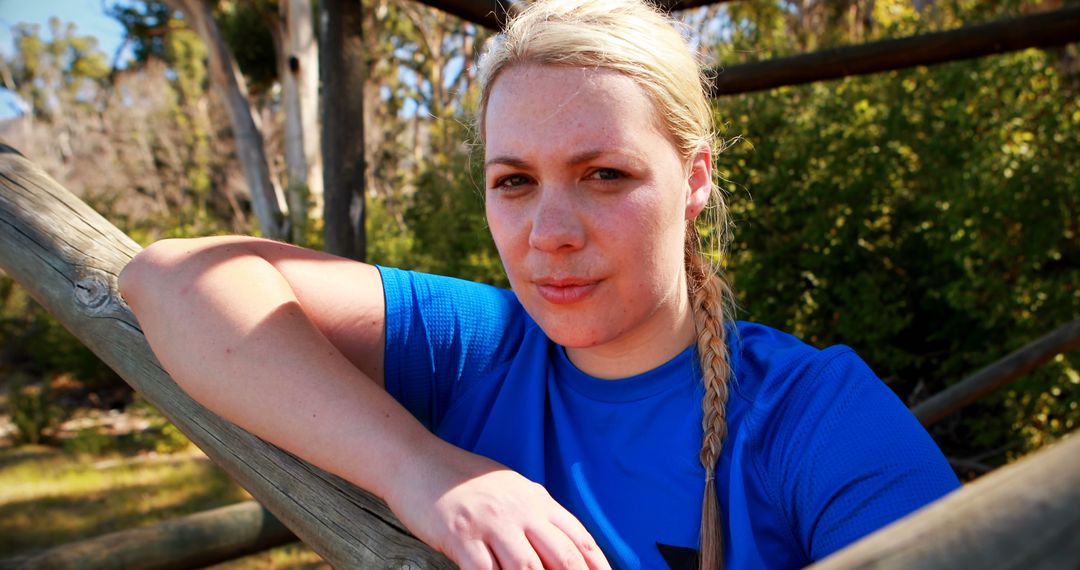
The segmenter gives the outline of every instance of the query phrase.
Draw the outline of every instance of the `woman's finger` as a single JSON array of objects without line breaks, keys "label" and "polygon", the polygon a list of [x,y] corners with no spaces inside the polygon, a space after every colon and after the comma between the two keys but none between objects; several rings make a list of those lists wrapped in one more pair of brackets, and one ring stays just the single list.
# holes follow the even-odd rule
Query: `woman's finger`
[{"label": "woman's finger", "polygon": [[570,570],[586,570],[588,567],[583,554],[576,545],[563,530],[551,524],[541,524],[526,529],[526,536],[543,563],[545,569]]},{"label": "woman's finger", "polygon": [[479,540],[466,540],[454,554],[450,556],[455,563],[463,570],[498,570],[499,568],[492,553],[484,542]]},{"label": "woman's finger", "polygon": [[576,550],[581,553],[587,565],[590,570],[611,570],[611,567],[605,556],[591,535],[578,519],[560,505],[558,509],[552,513],[550,520],[552,524],[563,532],[574,545]]},{"label": "woman's finger", "polygon": [[501,568],[516,569],[543,570],[544,566],[539,556],[525,535],[519,531],[510,533],[493,533],[489,538],[488,546],[494,555],[496,564]]}]

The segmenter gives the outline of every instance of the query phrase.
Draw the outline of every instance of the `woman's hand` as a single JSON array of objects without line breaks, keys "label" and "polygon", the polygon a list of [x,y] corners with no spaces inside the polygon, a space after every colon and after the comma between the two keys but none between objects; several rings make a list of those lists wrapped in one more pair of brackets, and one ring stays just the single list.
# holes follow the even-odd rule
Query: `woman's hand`
[{"label": "woman's hand", "polygon": [[520,569],[610,569],[609,565],[590,534],[576,518],[554,500],[542,486],[495,462],[437,440],[431,453],[417,453],[422,463],[411,470],[412,475],[386,500],[405,525],[422,540],[443,553],[465,570]]}]

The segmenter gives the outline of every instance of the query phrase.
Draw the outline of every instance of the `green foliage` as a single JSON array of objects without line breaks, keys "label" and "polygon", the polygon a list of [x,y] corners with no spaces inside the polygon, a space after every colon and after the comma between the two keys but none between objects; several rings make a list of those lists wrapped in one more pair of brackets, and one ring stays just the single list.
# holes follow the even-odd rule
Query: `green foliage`
[{"label": "green foliage", "polygon": [[484,216],[482,160],[473,160],[465,151],[450,156],[445,164],[435,164],[424,171],[419,178],[417,190],[405,215],[406,223],[412,230],[415,241],[413,250],[415,267],[419,270],[455,276],[471,280],[506,286],[507,282]]},{"label": "green foliage", "polygon": [[433,165],[423,171],[419,178],[416,191],[408,200],[399,224],[388,211],[385,202],[375,201],[369,206],[367,223],[370,239],[369,257],[372,262],[451,276],[503,286],[508,283],[484,217],[482,190],[482,174],[476,165],[481,163],[462,152],[447,157],[447,162],[440,166]]},{"label": "green foliage", "polygon": [[[716,118],[728,136],[741,135],[746,139],[716,159],[738,227],[730,261],[744,317],[786,329],[817,345],[851,344],[902,397],[918,400],[981,368],[1080,314],[1080,166],[1080,105],[1075,78],[1062,76],[1063,62],[1052,52],[1030,50],[1006,55],[726,98],[716,102]],[[949,451],[977,448],[1032,449],[1061,436],[1080,423],[1077,355],[1063,355],[1004,393],[986,399],[941,427],[937,435]],[[918,12],[894,9],[895,20],[878,20],[886,34],[909,33],[927,27]]]},{"label": "green foliage", "polygon": [[65,24],[55,17],[49,20],[49,40],[41,39],[39,25],[17,24],[12,29],[16,51],[11,67],[18,94],[30,103],[34,115],[46,120],[62,115],[73,108],[94,110],[97,104],[96,97],[107,80],[110,69],[104,55],[97,48],[97,40],[90,36],[78,35],[74,24]]},{"label": "green foliage", "polygon": [[0,558],[5,559],[107,533],[153,524],[223,506],[250,498],[226,473],[202,456],[150,457],[133,457],[74,455],[37,447],[24,446],[13,448],[0,448]]},{"label": "green foliage", "polygon": [[64,410],[53,402],[49,382],[31,383],[23,376],[9,377],[7,386],[8,406],[15,429],[15,444],[40,444],[49,441],[54,434],[56,428],[64,420]]},{"label": "green foliage", "polygon": [[262,93],[270,90],[278,75],[277,60],[270,24],[276,17],[278,10],[277,2],[265,0],[246,0],[239,2],[232,1],[220,3],[215,14],[215,19],[241,70],[245,76],[253,93]]},{"label": "green foliage", "polygon": [[163,61],[170,61],[167,45],[168,37],[167,31],[172,29],[173,11],[165,2],[149,1],[134,3],[114,3],[107,8],[107,13],[124,27],[127,39],[130,43],[136,62],[144,63],[153,58]]},{"label": "green foliage", "polygon": [[70,437],[63,440],[63,449],[68,453],[74,455],[88,455],[97,456],[117,451],[116,440],[99,427],[89,427],[78,430]]},{"label": "green foliage", "polygon": [[173,424],[164,420],[156,426],[156,433],[159,435],[153,439],[153,447],[156,452],[162,454],[170,454],[178,452],[191,447],[191,442],[183,432]]},{"label": "green foliage", "polygon": [[51,315],[29,297],[26,292],[7,276],[0,276],[0,337],[3,341],[2,363],[11,371],[33,377],[49,377],[64,373],[72,374],[84,384],[93,388],[104,388],[124,385],[123,381],[97,358],[91,351],[79,342]]}]

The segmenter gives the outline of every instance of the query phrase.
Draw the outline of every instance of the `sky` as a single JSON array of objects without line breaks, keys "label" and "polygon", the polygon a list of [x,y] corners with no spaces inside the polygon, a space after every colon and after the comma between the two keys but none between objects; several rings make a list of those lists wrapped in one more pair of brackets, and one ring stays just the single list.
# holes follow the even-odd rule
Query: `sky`
[{"label": "sky", "polygon": [[[19,23],[32,23],[40,25],[44,37],[48,37],[48,22],[51,16],[59,17],[62,22],[75,23],[78,35],[90,35],[98,39],[99,47],[107,56],[107,60],[111,62],[123,39],[123,27],[105,13],[107,6],[117,3],[116,0],[0,0],[0,54],[9,58],[14,52],[12,28]],[[19,105],[16,98],[8,91],[0,87],[0,120],[6,119],[18,114]]]}]

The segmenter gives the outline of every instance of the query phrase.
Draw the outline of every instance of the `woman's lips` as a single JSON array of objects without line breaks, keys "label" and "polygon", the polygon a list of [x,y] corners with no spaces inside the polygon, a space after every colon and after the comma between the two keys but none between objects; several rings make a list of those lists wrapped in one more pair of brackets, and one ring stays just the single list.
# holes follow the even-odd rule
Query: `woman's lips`
[{"label": "woman's lips", "polygon": [[541,279],[534,282],[541,297],[549,303],[563,305],[576,303],[584,300],[590,296],[599,282],[591,280],[572,278],[574,279]]}]

